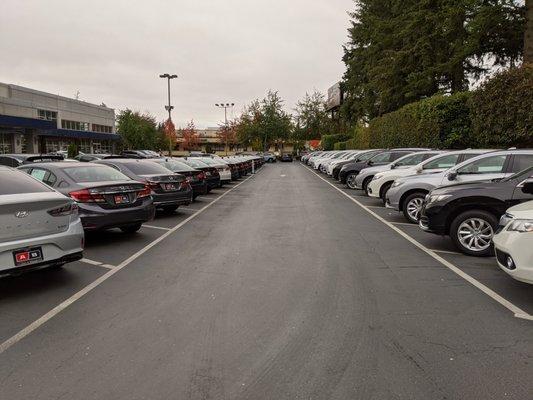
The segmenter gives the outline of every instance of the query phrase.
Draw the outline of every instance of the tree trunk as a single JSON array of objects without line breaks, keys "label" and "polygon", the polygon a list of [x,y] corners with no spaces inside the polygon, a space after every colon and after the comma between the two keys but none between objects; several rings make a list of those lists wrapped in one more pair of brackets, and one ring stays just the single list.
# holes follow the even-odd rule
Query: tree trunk
[{"label": "tree trunk", "polygon": [[533,65],[533,0],[525,0],[526,12],[526,25],[524,37],[524,64]]}]

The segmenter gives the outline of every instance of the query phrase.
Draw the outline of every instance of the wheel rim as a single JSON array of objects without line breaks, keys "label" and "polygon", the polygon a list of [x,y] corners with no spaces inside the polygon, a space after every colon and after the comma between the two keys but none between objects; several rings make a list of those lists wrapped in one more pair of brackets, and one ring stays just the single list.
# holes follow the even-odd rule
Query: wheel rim
[{"label": "wheel rim", "polygon": [[423,199],[419,197],[418,197],[411,199],[408,203],[406,207],[407,209],[407,213],[412,220],[414,221],[418,221],[419,219],[420,213],[423,203]]},{"label": "wheel rim", "polygon": [[350,174],[347,178],[347,186],[352,189],[355,189],[356,174]]},{"label": "wheel rim", "polygon": [[493,228],[486,220],[479,218],[471,218],[462,222],[457,231],[457,236],[462,246],[471,251],[478,252],[486,250],[491,246],[493,234]]}]

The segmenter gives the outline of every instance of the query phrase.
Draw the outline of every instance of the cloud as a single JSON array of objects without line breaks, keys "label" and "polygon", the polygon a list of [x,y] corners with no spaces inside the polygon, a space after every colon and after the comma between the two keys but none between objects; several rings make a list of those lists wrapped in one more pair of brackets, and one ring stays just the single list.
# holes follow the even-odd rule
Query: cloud
[{"label": "cloud", "polygon": [[158,75],[165,72],[179,74],[179,79],[172,81],[172,99],[175,109],[173,116],[178,126],[193,118],[200,127],[217,125],[224,117],[213,103],[224,101],[237,103],[235,113],[253,99],[263,97],[268,89],[279,90],[289,111],[306,92],[316,89],[324,91],[343,76],[344,68],[342,61],[342,45],[346,40],[349,21],[347,11],[353,8],[353,0],[224,0],[185,1],[95,0],[88,1],[74,0],[2,0],[2,12],[0,16],[0,51],[3,61],[0,65],[0,80],[72,97],[79,90],[83,100],[106,104],[117,109],[129,108],[148,111],[161,120],[165,118],[166,84]]}]

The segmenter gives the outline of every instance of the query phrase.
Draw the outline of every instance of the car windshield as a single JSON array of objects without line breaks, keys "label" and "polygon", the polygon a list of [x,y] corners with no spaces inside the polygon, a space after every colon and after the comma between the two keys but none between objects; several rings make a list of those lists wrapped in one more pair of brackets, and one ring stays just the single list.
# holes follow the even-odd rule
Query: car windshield
[{"label": "car windshield", "polygon": [[86,165],[82,166],[70,167],[64,169],[64,171],[75,183],[92,182],[115,181],[120,181],[131,180],[127,176],[113,168],[104,165],[100,166],[92,165]]},{"label": "car windshield", "polygon": [[171,171],[164,167],[154,162],[150,161],[140,161],[138,162],[132,162],[124,163],[125,167],[135,174],[140,175],[168,175]]},{"label": "car windshield", "polygon": [[155,162],[174,172],[190,172],[195,171],[195,169],[181,162],[173,160],[167,160],[161,159],[163,160],[159,160],[155,161]]}]

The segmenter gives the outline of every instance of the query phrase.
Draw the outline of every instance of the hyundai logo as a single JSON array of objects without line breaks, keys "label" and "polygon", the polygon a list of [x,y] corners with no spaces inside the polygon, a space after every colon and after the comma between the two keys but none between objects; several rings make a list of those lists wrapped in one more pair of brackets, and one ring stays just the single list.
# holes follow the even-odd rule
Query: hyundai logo
[{"label": "hyundai logo", "polygon": [[15,217],[20,218],[25,218],[29,215],[29,211],[19,211],[15,213]]}]

